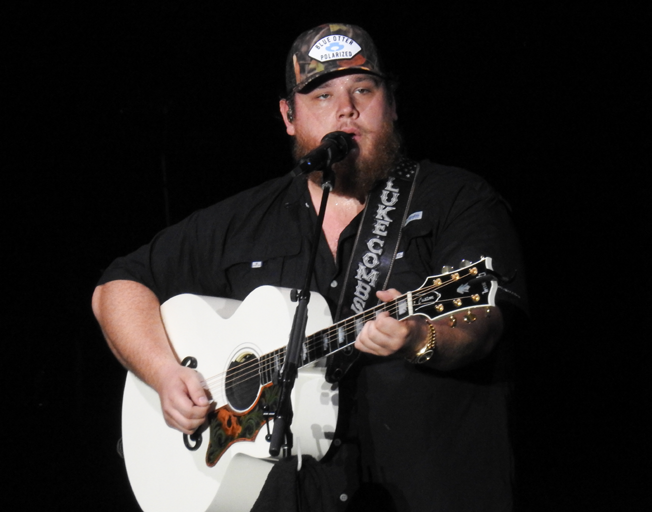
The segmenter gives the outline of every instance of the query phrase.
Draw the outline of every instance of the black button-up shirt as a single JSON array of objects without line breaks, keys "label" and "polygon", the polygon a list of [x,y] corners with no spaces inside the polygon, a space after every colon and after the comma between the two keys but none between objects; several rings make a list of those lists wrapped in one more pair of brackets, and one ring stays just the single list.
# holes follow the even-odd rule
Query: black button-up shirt
[{"label": "black button-up shirt", "polygon": [[[350,421],[347,432],[340,433],[352,449],[330,463],[335,472],[347,465],[346,478],[333,491],[333,499],[346,507],[339,495],[354,496],[360,479],[373,496],[382,488],[385,503],[391,503],[399,510],[508,510],[511,503],[512,463],[507,424],[508,387],[504,369],[506,343],[502,342],[487,359],[453,372],[440,372],[427,366],[412,366],[401,359],[364,357],[343,387],[349,393]],[[304,178],[285,176],[266,183],[196,213],[158,234],[152,242],[126,257],[117,259],[104,274],[100,284],[117,279],[135,280],[151,288],[162,302],[182,292],[242,299],[258,286],[271,285],[295,288],[302,286],[316,217]],[[419,288],[427,276],[441,273],[443,265],[456,268],[462,260],[476,261],[483,256],[492,256],[494,269],[504,275],[517,275],[507,289],[502,284],[496,299],[503,310],[526,310],[520,251],[504,200],[480,178],[463,170],[423,162],[389,285],[403,292]],[[334,313],[359,224],[360,215],[342,232],[335,261],[322,234],[311,287],[325,297]],[[361,454],[352,464],[350,453]]]}]

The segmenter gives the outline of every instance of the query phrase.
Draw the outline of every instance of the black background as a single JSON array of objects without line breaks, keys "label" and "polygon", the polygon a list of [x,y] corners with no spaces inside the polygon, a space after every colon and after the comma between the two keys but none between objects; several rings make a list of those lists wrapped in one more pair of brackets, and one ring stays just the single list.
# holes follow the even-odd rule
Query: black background
[{"label": "black background", "polygon": [[640,510],[648,503],[649,466],[643,467],[643,414],[648,403],[643,356],[649,310],[644,299],[648,280],[643,243],[649,236],[647,127],[649,87],[641,77],[651,58],[643,52],[644,14],[612,3],[572,7],[570,2],[485,2],[445,1],[419,8],[405,1],[386,8],[375,2],[340,3],[268,2],[261,4],[165,1],[154,2],[22,3],[3,9],[9,37],[2,66],[7,95],[1,110],[8,132],[3,185],[4,222],[2,318],[5,353],[2,461],[10,476],[3,495],[14,510],[137,510],[116,445],[120,435],[120,408],[124,371],[110,355],[91,314],[90,299],[95,282],[112,259],[139,247],[170,221],[290,169],[289,144],[278,112],[286,53],[299,32],[326,21],[344,21],[363,25],[374,37],[388,66],[401,80],[398,96],[399,120],[410,156],[468,168],[485,177],[509,199],[526,254],[533,324],[519,351],[515,425],[521,510]]}]

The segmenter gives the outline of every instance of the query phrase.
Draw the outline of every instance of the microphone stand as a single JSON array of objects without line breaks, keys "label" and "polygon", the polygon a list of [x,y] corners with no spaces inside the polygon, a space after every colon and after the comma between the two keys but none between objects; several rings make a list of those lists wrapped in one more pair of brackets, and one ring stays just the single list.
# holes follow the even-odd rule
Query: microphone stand
[{"label": "microphone stand", "polygon": [[288,343],[284,362],[279,374],[277,384],[280,388],[279,403],[274,419],[274,425],[271,438],[269,453],[274,457],[278,456],[282,446],[284,450],[284,457],[290,459],[293,446],[293,437],[291,429],[293,414],[290,396],[297,376],[303,344],[305,340],[305,330],[307,322],[311,279],[314,269],[318,246],[320,239],[328,197],[334,186],[335,178],[332,168],[332,158],[328,158],[323,171],[322,184],[322,195],[318,218],[313,235],[311,252],[303,286],[301,290],[293,290],[294,299],[298,302]]}]

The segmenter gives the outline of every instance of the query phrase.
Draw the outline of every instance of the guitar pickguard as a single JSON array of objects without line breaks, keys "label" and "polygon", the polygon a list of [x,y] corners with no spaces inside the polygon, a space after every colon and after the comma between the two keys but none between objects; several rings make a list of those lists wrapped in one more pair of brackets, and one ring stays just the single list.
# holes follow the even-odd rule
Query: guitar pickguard
[{"label": "guitar pickguard", "polygon": [[227,405],[213,411],[209,417],[209,444],[206,455],[206,464],[210,467],[214,467],[226,450],[234,443],[244,441],[254,441],[263,425],[271,419],[264,414],[265,410],[274,412],[277,408],[279,391],[276,386],[269,384],[262,389],[259,398],[253,407],[244,413],[235,412]]}]

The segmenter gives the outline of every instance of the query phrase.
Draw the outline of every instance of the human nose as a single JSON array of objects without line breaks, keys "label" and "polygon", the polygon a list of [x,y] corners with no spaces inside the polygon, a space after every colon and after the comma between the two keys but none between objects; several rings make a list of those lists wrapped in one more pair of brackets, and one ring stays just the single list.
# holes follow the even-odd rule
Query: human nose
[{"label": "human nose", "polygon": [[342,95],[338,104],[338,118],[350,118],[355,119],[359,116],[359,112],[356,105],[353,96],[346,94]]}]

